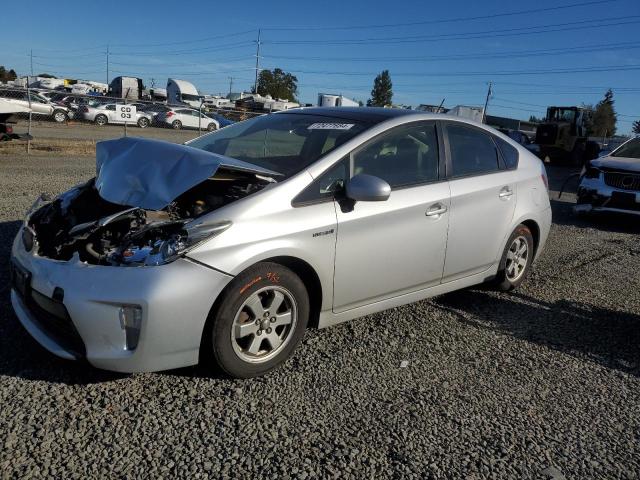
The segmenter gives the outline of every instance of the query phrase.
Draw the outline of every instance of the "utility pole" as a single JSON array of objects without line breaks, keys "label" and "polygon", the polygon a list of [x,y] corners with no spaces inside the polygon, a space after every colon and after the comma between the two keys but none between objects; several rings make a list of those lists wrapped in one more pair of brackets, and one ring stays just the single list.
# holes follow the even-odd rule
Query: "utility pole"
[{"label": "utility pole", "polygon": [[258,32],[257,43],[256,61],[255,74],[255,78],[254,91],[257,95],[258,78],[259,74],[259,64],[260,46],[261,44],[260,39],[261,35],[261,31],[259,28]]},{"label": "utility pole", "polygon": [[31,75],[33,78],[33,51],[31,48],[30,53],[30,69]]},{"label": "utility pole", "polygon": [[488,85],[488,90],[484,106],[482,113],[482,123],[486,123],[486,113],[488,105],[489,100],[492,94],[492,82],[490,81]]},{"label": "utility pole", "polygon": [[233,77],[229,76],[231,77],[228,77],[230,81],[229,88],[229,95],[231,95],[232,91],[233,81]]},{"label": "utility pole", "polygon": [[109,84],[109,45],[107,45],[106,54],[106,82],[108,86]]}]

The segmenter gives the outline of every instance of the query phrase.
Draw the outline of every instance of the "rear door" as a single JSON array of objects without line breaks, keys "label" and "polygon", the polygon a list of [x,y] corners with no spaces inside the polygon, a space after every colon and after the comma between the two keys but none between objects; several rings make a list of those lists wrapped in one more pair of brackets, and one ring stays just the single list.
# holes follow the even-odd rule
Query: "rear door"
[{"label": "rear door", "polygon": [[459,122],[446,122],[445,137],[447,152],[451,201],[446,259],[444,268],[443,283],[484,271],[494,263],[500,252],[504,238],[509,232],[515,208],[517,192],[515,170],[507,169],[491,134],[483,129]]},{"label": "rear door", "polygon": [[336,207],[338,225],[337,232],[334,285],[334,312],[340,312],[435,285],[440,284],[444,262],[449,215],[449,185],[441,174],[440,148],[435,122],[419,122],[397,127],[382,135],[371,140],[350,155],[351,175],[363,173],[376,176],[387,181],[392,189],[390,197],[385,201],[373,202],[360,201],[353,204],[338,201]]}]

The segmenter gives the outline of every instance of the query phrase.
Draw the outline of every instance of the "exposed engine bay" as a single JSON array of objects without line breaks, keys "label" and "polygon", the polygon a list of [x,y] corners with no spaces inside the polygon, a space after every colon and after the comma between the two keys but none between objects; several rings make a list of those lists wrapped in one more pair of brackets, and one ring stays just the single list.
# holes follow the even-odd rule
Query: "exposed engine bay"
[{"label": "exposed engine bay", "polygon": [[96,178],[74,188],[38,208],[27,218],[23,236],[23,243],[27,249],[33,249],[38,255],[58,260],[70,260],[76,253],[81,261],[92,264],[118,266],[162,265],[180,253],[185,247],[202,240],[224,226],[216,225],[206,225],[198,230],[189,228],[187,224],[197,218],[262,189],[275,180],[255,173],[219,167],[213,175],[181,194],[162,209],[155,210],[116,204],[102,198],[96,186]]}]

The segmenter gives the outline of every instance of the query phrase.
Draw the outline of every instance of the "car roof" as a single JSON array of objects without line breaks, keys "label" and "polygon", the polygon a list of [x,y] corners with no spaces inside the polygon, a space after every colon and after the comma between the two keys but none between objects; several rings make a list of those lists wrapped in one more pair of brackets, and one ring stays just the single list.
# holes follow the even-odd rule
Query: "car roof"
[{"label": "car roof", "polygon": [[370,107],[302,107],[278,112],[278,114],[304,114],[323,115],[350,120],[354,120],[377,123],[392,118],[401,116],[414,115],[424,117],[425,113],[412,110],[392,108]]}]

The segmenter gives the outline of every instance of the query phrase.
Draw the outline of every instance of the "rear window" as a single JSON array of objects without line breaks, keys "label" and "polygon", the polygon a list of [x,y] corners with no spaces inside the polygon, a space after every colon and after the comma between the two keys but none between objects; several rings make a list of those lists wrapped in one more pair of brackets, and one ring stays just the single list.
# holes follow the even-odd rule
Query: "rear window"
[{"label": "rear window", "polygon": [[246,161],[255,165],[278,172],[288,177],[297,173],[310,165],[322,156],[343,144],[372,125],[370,122],[307,114],[274,114],[259,117],[239,123],[234,124],[190,142],[189,146]]}]

